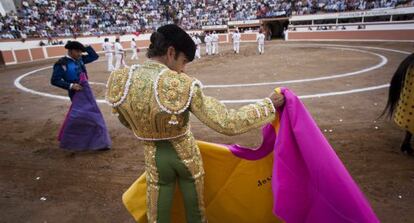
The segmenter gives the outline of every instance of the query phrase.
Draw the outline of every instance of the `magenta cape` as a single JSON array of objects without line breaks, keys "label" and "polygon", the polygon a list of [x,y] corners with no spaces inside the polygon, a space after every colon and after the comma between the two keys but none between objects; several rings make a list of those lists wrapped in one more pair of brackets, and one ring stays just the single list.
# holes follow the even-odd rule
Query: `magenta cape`
[{"label": "magenta cape", "polygon": [[273,204],[273,213],[287,223],[338,223],[347,222],[364,223],[379,222],[375,214],[364,196],[338,157],[301,101],[289,89],[281,89],[286,101],[284,108],[280,110],[280,127],[278,133],[270,123],[263,128],[263,143],[258,149],[252,150],[235,145],[227,146],[233,154],[241,158],[251,160],[257,160],[262,158],[274,151],[274,158],[272,180]]},{"label": "magenta cape", "polygon": [[76,151],[92,151],[111,147],[111,140],[102,114],[97,104],[91,88],[90,87],[85,73],[81,73],[80,83],[84,89],[74,94],[72,101],[72,104],[66,116],[64,123],[63,123],[58,136],[58,140],[60,141],[60,147],[67,150]]}]

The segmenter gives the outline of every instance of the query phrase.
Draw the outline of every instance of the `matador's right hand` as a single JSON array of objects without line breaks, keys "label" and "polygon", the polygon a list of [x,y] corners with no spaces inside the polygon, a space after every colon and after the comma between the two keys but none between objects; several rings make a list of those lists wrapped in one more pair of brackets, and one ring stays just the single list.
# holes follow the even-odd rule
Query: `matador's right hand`
[{"label": "matador's right hand", "polygon": [[71,88],[72,90],[77,91],[81,91],[83,89],[81,85],[76,83],[74,83]]},{"label": "matador's right hand", "polygon": [[283,106],[284,102],[285,102],[284,95],[280,93],[274,92],[268,97],[271,99],[271,100],[275,108],[277,108]]}]

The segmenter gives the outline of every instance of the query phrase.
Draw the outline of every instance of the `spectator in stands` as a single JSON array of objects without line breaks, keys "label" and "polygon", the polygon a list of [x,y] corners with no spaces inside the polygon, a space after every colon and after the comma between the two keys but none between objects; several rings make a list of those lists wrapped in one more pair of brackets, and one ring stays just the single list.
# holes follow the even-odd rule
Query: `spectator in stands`
[{"label": "spectator in stands", "polygon": [[22,0],[16,12],[10,12],[0,18],[0,37],[15,39],[24,35],[28,37],[70,37],[82,35],[123,34],[137,31],[150,32],[162,25],[175,22],[187,29],[201,29],[202,26],[227,24],[231,20],[248,20],[262,18],[319,13],[324,12],[339,12],[403,6],[413,6],[414,0],[291,0],[266,0],[260,1],[242,0],[232,1],[226,0],[222,1],[180,0],[159,1],[153,0],[140,1],[122,0],[99,0],[93,1],[79,0],[75,1],[53,0]]}]

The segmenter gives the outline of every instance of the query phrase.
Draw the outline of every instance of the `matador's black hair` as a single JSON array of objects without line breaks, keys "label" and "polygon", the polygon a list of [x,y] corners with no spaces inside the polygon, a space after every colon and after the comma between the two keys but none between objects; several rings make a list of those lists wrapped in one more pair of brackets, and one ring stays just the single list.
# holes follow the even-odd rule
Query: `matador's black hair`
[{"label": "matador's black hair", "polygon": [[194,59],[196,48],[195,44],[190,36],[182,29],[178,26],[174,24],[168,24],[170,25],[165,25],[157,29],[157,31],[152,34],[150,39],[151,43],[147,52],[147,57],[149,58],[159,56],[163,56],[166,54],[169,47],[173,46],[177,52],[178,57],[178,52],[182,52],[190,62]]}]

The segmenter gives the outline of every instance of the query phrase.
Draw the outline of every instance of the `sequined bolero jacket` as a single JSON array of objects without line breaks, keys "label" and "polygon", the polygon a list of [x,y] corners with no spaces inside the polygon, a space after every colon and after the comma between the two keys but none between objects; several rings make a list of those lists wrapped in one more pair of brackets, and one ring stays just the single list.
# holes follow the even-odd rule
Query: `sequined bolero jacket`
[{"label": "sequined bolero jacket", "polygon": [[203,95],[202,85],[198,80],[183,73],[178,73],[169,69],[163,64],[153,61],[148,61],[141,65],[135,65],[130,68],[126,68],[115,71],[110,75],[107,86],[106,100],[113,106],[113,112],[117,114],[121,123],[132,130],[138,139],[149,141],[160,140],[168,140],[178,138],[186,135],[190,131],[189,120],[190,112],[194,114],[197,118],[211,128],[223,134],[230,135],[236,135],[246,132],[251,129],[259,127],[274,120],[276,111],[270,99],[266,98],[257,103],[244,106],[238,109],[228,109],[220,102],[217,99]]}]

